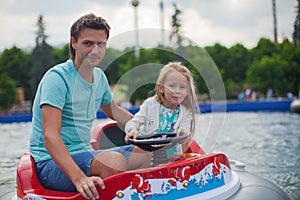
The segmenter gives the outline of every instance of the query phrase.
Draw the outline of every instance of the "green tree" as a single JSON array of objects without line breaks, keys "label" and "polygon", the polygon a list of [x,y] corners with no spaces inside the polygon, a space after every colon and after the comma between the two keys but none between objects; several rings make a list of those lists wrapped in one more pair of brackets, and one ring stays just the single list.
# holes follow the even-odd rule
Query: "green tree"
[{"label": "green tree", "polygon": [[38,84],[40,80],[46,71],[56,63],[57,63],[53,54],[53,49],[46,41],[47,37],[48,37],[45,33],[45,28],[42,15],[40,15],[38,19],[37,26],[38,29],[36,33],[36,45],[32,52],[31,59],[31,79],[30,83],[31,87],[31,99],[33,99],[33,96],[36,90]]},{"label": "green tree", "polygon": [[[29,83],[29,79],[30,75],[28,72],[30,67],[29,62],[29,55],[25,53],[19,48],[15,47],[14,45],[11,49],[7,49],[1,54],[0,59],[0,74],[5,72],[9,77],[15,80],[18,87],[22,87],[26,90],[24,91],[29,91],[30,86]],[[28,93],[25,93],[25,97],[28,97]]]},{"label": "green tree", "polygon": [[15,102],[16,94],[16,82],[5,73],[1,73],[0,76],[0,108],[5,112],[3,113],[7,113],[14,103]]},{"label": "green tree", "polygon": [[105,56],[99,67],[104,71],[108,78],[109,82],[109,83],[113,85],[117,83],[121,76],[134,66],[135,59],[134,50],[133,48],[123,50],[123,51],[111,48],[107,48]]},{"label": "green tree", "polygon": [[295,46],[296,45],[298,48],[300,45],[300,0],[297,0],[298,4],[296,7],[296,16],[294,24],[293,41]]},{"label": "green tree", "polygon": [[250,63],[252,62],[252,59],[249,50],[245,48],[242,44],[237,44],[229,48],[229,50],[228,54],[230,55],[226,64],[226,66],[224,76],[225,79],[230,79],[235,82],[237,83],[241,83],[245,80],[246,76],[246,72]]},{"label": "green tree", "polygon": [[52,55],[53,53],[54,58],[57,63],[65,62],[68,58],[69,60],[70,55],[69,54],[69,44],[64,45],[62,48],[53,48]]},{"label": "green tree", "polygon": [[272,88],[277,94],[283,96],[287,93],[286,92],[291,90],[291,86],[289,81],[288,81],[286,77],[289,64],[288,62],[277,55],[270,57],[266,56],[261,59],[254,61],[252,65],[251,64],[247,72],[247,82],[252,88],[253,89],[257,91],[266,92],[268,88]]},{"label": "green tree", "polygon": [[288,80],[290,86],[287,91],[291,92],[295,95],[297,96],[300,89],[300,78],[299,80],[300,74],[300,47],[296,47],[298,48],[289,48],[289,50],[286,50],[285,53],[290,52],[289,56],[288,57],[286,56],[283,58],[288,58],[288,61],[289,65],[287,69],[286,79]]},{"label": "green tree", "polygon": [[229,56],[229,50],[224,46],[219,43],[215,43],[215,45],[213,46],[208,46],[204,48],[211,57],[215,63],[219,70],[222,76],[224,77],[224,75],[226,67],[226,63],[228,62]]},{"label": "green tree", "polygon": [[252,56],[253,54],[254,59],[259,59],[265,56],[270,56],[270,57],[277,53],[278,53],[278,49],[276,44],[274,43],[269,39],[265,38],[261,38],[258,43],[257,46],[252,49],[251,50]]},{"label": "green tree", "polygon": [[249,50],[245,48],[242,44],[236,44],[228,49],[228,58],[226,63],[224,63],[224,72],[223,77],[225,84],[226,88],[227,96],[230,99],[235,99],[238,95],[240,92],[244,90],[244,83],[246,76],[246,70],[247,72],[249,66],[252,62],[252,56],[249,51]]},{"label": "green tree", "polygon": [[300,47],[297,47],[291,42],[286,38],[279,44],[278,45],[278,51],[277,55],[283,60],[287,61],[288,62],[288,66],[284,69],[286,74],[284,78],[287,81],[288,85],[286,85],[286,92],[291,92],[296,95],[298,94],[298,91],[300,87],[300,78],[299,80],[300,74]]},{"label": "green tree", "polygon": [[290,39],[285,38],[279,45],[278,43],[278,56],[279,54],[282,58],[288,60],[286,61],[291,61],[292,58],[297,48],[297,47],[292,44],[289,40]]},{"label": "green tree", "polygon": [[181,31],[182,23],[181,25],[180,15],[182,14],[182,10],[178,9],[178,8],[175,2],[173,5],[174,9],[174,14],[172,16],[172,20],[171,24],[172,32],[170,36],[170,40],[175,39],[175,42],[179,48],[183,46],[182,45],[183,39],[181,35]]}]

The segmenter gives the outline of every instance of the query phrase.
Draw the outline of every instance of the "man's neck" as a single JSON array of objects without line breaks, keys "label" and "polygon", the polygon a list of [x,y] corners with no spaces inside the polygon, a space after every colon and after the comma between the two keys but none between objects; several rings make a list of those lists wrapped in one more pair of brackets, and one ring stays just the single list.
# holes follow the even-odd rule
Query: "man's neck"
[{"label": "man's neck", "polygon": [[74,64],[77,70],[80,75],[86,82],[91,83],[93,82],[93,78],[92,80],[93,75],[93,71],[94,67],[93,67],[88,64],[83,62],[83,63],[76,62],[76,61],[75,59]]}]

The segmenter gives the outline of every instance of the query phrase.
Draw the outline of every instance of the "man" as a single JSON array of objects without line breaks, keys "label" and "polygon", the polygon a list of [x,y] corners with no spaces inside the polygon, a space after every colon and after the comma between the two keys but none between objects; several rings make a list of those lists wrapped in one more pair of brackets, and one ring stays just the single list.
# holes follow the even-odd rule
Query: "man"
[{"label": "man", "polygon": [[52,68],[46,73],[39,84],[33,106],[33,111],[32,132],[30,140],[30,153],[34,159],[38,177],[43,186],[49,189],[64,191],[76,191],[80,192],[82,196],[88,199],[98,199],[99,195],[94,184],[98,183],[103,190],[105,187],[102,178],[127,170],[127,162],[129,155],[132,150],[133,146],[127,146],[121,147],[113,151],[93,151],[90,146],[90,132],[92,124],[96,117],[96,113],[100,107],[108,117],[112,118],[122,124],[125,124],[132,116],[130,113],[120,107],[113,101],[112,96],[107,79],[102,70],[95,67],[100,63],[104,56],[106,49],[106,45],[109,35],[110,27],[104,19],[93,14],[88,14],[79,18],[71,27],[70,44],[70,53],[71,59]]}]

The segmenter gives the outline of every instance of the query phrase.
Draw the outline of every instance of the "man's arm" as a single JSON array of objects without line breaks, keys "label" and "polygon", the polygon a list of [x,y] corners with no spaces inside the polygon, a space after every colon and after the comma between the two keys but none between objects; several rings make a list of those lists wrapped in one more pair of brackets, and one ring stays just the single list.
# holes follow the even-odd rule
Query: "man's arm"
[{"label": "man's arm", "polygon": [[98,193],[95,186],[96,185],[90,186],[89,190],[93,192],[91,194],[87,194],[85,190],[82,189],[82,186],[90,182],[89,180],[96,182],[103,188],[104,184],[102,180],[98,177],[87,177],[81,169],[77,165],[72,158],[65,145],[61,138],[61,120],[62,114],[61,110],[52,106],[48,105],[42,105],[42,116],[43,130],[45,146],[54,161],[64,173],[68,176],[75,186],[78,191],[86,198],[94,198],[98,196]]},{"label": "man's arm", "polygon": [[133,114],[132,114],[123,108],[119,106],[115,103],[115,101],[110,102],[112,103],[102,106],[101,107],[102,111],[106,114],[106,116],[112,119],[117,121],[119,123],[123,125],[125,125],[127,121],[129,121],[133,116]]},{"label": "man's arm", "polygon": [[52,158],[56,163],[69,178],[74,182],[76,182],[75,174],[79,176],[85,176],[73,160],[70,155],[66,147],[61,138],[61,118],[62,114],[61,110],[52,106],[48,105],[42,105],[42,119],[44,139],[45,146]]}]

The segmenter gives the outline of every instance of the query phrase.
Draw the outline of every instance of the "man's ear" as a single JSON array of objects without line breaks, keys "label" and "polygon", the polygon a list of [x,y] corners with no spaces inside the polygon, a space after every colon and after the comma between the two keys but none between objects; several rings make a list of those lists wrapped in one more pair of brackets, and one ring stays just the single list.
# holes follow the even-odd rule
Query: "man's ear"
[{"label": "man's ear", "polygon": [[72,45],[72,48],[75,49],[76,49],[77,43],[74,37],[71,37],[70,40],[70,45]]}]

